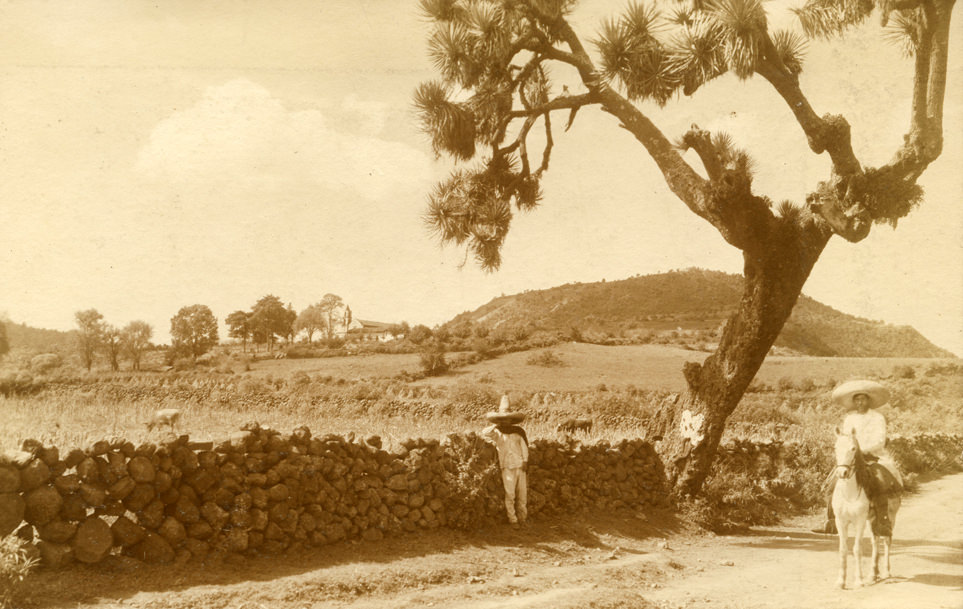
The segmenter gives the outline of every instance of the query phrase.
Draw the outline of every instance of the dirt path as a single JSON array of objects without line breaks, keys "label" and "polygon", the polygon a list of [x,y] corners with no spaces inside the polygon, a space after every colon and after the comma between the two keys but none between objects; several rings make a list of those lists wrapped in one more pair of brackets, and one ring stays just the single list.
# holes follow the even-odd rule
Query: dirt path
[{"label": "dirt path", "polygon": [[586,515],[539,523],[515,532],[504,525],[470,534],[439,530],[411,538],[388,539],[378,544],[345,544],[293,557],[247,560],[238,564],[202,567],[150,568],[119,561],[106,570],[76,568],[60,574],[39,574],[23,607],[96,607],[290,609],[341,607],[353,609],[398,609],[413,607],[481,609],[650,608],[671,609],[706,607],[721,609],[900,608],[963,608],[963,473],[926,483],[918,494],[907,498],[897,520],[892,579],[857,590],[837,590],[832,585],[836,575],[836,538],[808,533],[812,518],[790,527],[757,530],[746,536],[716,537],[701,534],[666,514],[643,519],[607,514]]}]

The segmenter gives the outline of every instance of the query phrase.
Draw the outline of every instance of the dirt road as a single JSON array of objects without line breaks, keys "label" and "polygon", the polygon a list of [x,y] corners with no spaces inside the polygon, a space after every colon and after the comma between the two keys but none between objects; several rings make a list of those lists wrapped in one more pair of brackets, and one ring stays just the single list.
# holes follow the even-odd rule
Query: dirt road
[{"label": "dirt road", "polygon": [[387,540],[377,544],[346,544],[292,557],[248,560],[229,565],[150,568],[119,560],[106,570],[75,568],[59,574],[40,574],[34,581],[24,607],[98,607],[284,609],[340,607],[355,609],[397,609],[419,607],[474,609],[623,608],[810,609],[963,608],[963,473],[926,483],[917,494],[907,497],[896,522],[896,541],[892,559],[894,574],[889,580],[857,590],[838,590],[833,587],[837,567],[834,538],[808,533],[812,518],[797,525],[756,531],[744,536],[719,537],[703,534],[666,514],[642,518],[598,514],[543,521],[517,531],[501,526],[468,534],[438,530],[412,538]]}]

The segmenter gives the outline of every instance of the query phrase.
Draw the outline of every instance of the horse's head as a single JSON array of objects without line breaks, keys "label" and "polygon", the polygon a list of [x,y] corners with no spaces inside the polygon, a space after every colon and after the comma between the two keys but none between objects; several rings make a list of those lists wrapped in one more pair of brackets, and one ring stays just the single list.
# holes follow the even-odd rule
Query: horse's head
[{"label": "horse's head", "polygon": [[849,434],[843,433],[837,428],[836,431],[835,454],[836,464],[836,474],[838,478],[846,479],[853,475],[861,463],[861,455],[857,439],[856,440],[855,431]]}]

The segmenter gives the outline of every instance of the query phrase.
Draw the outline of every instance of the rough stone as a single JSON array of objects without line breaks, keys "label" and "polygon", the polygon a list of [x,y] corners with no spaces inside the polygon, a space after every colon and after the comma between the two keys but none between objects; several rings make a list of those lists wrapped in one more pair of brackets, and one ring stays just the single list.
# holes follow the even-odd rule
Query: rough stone
[{"label": "rough stone", "polygon": [[155,564],[167,564],[173,562],[176,555],[174,550],[170,545],[163,537],[156,533],[148,532],[143,540],[130,548],[130,555],[145,562]]},{"label": "rough stone", "polygon": [[25,509],[25,503],[22,497],[16,493],[0,493],[0,537],[5,536],[14,531],[23,521]]},{"label": "rough stone", "polygon": [[38,488],[50,479],[51,475],[49,466],[40,459],[33,459],[24,467],[20,471],[20,489],[25,492]]},{"label": "rough stone", "polygon": [[148,457],[142,456],[135,456],[127,463],[127,469],[131,478],[138,483],[152,483],[155,479],[157,474],[155,466]]},{"label": "rough stone", "polygon": [[53,482],[56,489],[63,495],[75,493],[79,491],[81,482],[79,476],[75,474],[69,474],[56,477]]},{"label": "rough stone", "polygon": [[224,539],[224,548],[230,552],[243,552],[247,550],[249,545],[248,532],[239,528],[229,530]]},{"label": "rough stone", "polygon": [[18,469],[10,465],[0,464],[0,493],[10,493],[17,492],[20,488],[21,475]]},{"label": "rough stone", "polygon": [[220,530],[230,517],[230,514],[213,502],[206,502],[201,507],[200,512],[204,519],[212,526],[214,530]]},{"label": "rough stone", "polygon": [[186,530],[183,524],[174,517],[167,517],[158,529],[158,533],[173,547],[177,547],[187,536]]},{"label": "rough stone", "polygon": [[74,521],[78,522],[83,520],[87,514],[87,504],[79,494],[73,493],[64,496],[60,514],[63,519],[70,521]]},{"label": "rough stone", "polygon": [[133,491],[137,484],[131,477],[125,476],[110,486],[108,490],[108,495],[113,499],[121,501],[124,499]]},{"label": "rough stone", "polygon": [[74,558],[72,549],[70,545],[42,541],[37,544],[37,548],[40,554],[41,564],[50,569],[60,569],[74,562]]},{"label": "rough stone", "polygon": [[111,525],[111,529],[115,544],[119,546],[126,547],[134,545],[142,541],[147,533],[146,529],[131,520],[125,516],[121,516]]},{"label": "rough stone", "polygon": [[137,484],[131,492],[123,501],[124,505],[133,512],[137,512],[145,508],[155,497],[155,492],[153,486],[149,484]]},{"label": "rough stone", "polygon": [[81,562],[90,563],[96,563],[103,559],[109,552],[113,544],[113,536],[109,525],[97,516],[86,518],[79,526],[71,544],[74,556]]},{"label": "rough stone", "polygon": [[42,540],[54,543],[61,544],[69,542],[75,534],[78,527],[77,522],[67,522],[63,520],[52,520],[52,521],[38,527],[38,535]]},{"label": "rough stone", "polygon": [[89,506],[94,507],[100,507],[105,505],[107,497],[106,491],[98,485],[83,483],[80,486],[80,495]]},{"label": "rough stone", "polygon": [[25,497],[25,506],[24,518],[28,523],[36,525],[43,525],[53,520],[58,514],[63,504],[63,500],[59,492],[52,486],[43,486],[27,493]]}]

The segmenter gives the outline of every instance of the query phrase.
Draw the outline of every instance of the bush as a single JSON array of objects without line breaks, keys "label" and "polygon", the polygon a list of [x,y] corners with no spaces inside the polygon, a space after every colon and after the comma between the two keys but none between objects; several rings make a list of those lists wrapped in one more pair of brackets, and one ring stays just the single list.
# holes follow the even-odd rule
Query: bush
[{"label": "bush", "polygon": [[565,365],[565,363],[553,350],[546,350],[538,353],[532,354],[527,358],[526,363],[529,365],[534,365],[546,367],[560,367]]},{"label": "bush", "polygon": [[38,562],[36,558],[30,555],[30,547],[28,543],[12,533],[0,539],[0,607],[12,606],[18,600],[24,581]]},{"label": "bush", "polygon": [[43,374],[61,366],[63,362],[60,355],[53,353],[45,353],[33,357],[30,362],[30,367],[32,371]]},{"label": "bush", "polygon": [[902,365],[896,366],[893,370],[893,377],[900,379],[914,379],[916,376],[916,369],[909,365]]},{"label": "bush", "polygon": [[420,357],[420,363],[425,374],[429,376],[435,376],[445,373],[449,368],[446,358],[443,345],[435,345],[423,352]]}]

